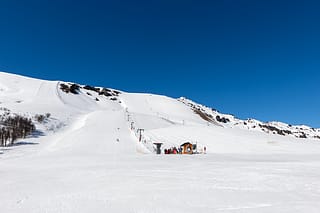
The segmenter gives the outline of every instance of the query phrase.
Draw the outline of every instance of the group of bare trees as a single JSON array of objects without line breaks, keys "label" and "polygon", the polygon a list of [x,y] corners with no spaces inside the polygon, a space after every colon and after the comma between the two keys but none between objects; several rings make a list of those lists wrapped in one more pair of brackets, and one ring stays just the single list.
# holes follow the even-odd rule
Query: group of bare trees
[{"label": "group of bare trees", "polygon": [[30,118],[28,118],[18,115],[13,115],[15,116],[10,116],[6,117],[0,116],[0,146],[8,146],[13,144],[16,140],[20,138],[24,138],[30,134],[36,129],[35,126]]}]

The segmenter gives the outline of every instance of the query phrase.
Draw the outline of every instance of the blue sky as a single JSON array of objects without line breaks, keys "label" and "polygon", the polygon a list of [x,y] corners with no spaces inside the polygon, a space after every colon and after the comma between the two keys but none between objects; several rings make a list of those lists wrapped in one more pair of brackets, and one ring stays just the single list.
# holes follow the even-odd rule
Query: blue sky
[{"label": "blue sky", "polygon": [[222,112],[233,114],[241,118],[256,118],[264,121],[278,120],[294,124],[305,124],[320,127],[319,71],[320,65],[320,5],[316,1],[246,0],[193,1],[189,0],[137,1],[107,0],[74,1],[62,0],[49,1],[43,0],[33,1],[0,0],[0,70],[44,79],[72,81],[92,85],[111,87],[133,92],[148,92],[177,97],[184,96],[217,109]]}]

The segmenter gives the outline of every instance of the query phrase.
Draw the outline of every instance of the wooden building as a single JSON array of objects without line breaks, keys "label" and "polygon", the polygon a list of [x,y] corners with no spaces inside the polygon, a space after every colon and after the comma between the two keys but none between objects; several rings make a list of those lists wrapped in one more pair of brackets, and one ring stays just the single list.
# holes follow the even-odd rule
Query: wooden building
[{"label": "wooden building", "polygon": [[188,142],[185,143],[184,143],[180,146],[182,149],[182,154],[193,154],[193,149],[194,145],[192,143]]}]

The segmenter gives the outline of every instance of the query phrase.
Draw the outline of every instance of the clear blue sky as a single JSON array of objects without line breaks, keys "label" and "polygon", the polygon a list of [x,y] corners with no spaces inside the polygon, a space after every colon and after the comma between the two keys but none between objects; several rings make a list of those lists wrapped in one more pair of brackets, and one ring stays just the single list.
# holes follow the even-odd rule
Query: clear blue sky
[{"label": "clear blue sky", "polygon": [[0,70],[44,79],[72,81],[81,83],[115,88],[133,92],[149,92],[176,97],[185,96],[196,101],[241,118],[256,118],[264,121],[278,120],[294,124],[307,124],[320,128],[320,12],[320,5],[316,1],[252,0],[216,0],[207,1],[193,0],[134,1],[110,0],[99,1],[93,0],[88,1],[48,0],[31,1],[0,0]]}]

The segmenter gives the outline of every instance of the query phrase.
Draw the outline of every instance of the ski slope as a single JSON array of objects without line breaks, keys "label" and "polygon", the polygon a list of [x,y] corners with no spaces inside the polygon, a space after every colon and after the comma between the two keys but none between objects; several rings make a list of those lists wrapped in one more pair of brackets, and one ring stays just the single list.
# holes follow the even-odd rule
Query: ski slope
[{"label": "ski slope", "polygon": [[[0,72],[0,107],[8,108],[13,112],[31,116],[41,113],[50,113],[51,117],[45,124],[35,123],[40,133],[19,141],[16,146],[1,148],[0,161],[0,204],[1,212],[154,212],[314,212],[318,212],[320,208],[320,141],[270,134],[260,131],[251,131],[241,128],[229,128],[205,121],[183,102],[168,97],[150,94],[140,94],[121,92],[115,100],[81,88],[78,95],[63,92],[60,88],[61,81],[46,81]],[[163,142],[163,148],[178,146],[187,141],[197,143],[199,150],[207,146],[207,154],[195,155],[155,155],[153,151],[153,142]],[[144,129],[142,142],[139,143],[137,129]]]}]

